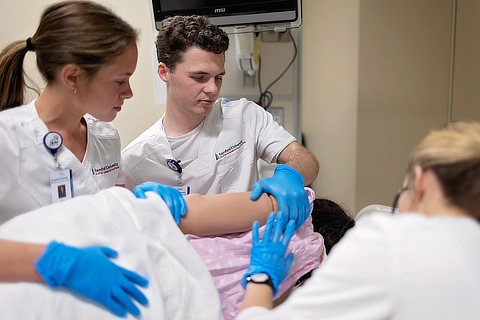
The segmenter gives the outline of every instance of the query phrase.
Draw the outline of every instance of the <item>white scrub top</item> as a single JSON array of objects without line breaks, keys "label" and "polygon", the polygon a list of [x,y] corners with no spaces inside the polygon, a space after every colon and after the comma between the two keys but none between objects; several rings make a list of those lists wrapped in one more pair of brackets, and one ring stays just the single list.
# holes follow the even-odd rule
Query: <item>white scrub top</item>
[{"label": "white scrub top", "polygon": [[[122,152],[125,165],[127,188],[132,189],[135,185],[147,181],[154,181],[174,187],[184,188],[189,185],[191,193],[212,194],[249,191],[259,178],[257,161],[260,157],[268,163],[275,162],[278,155],[282,150],[296,139],[275,121],[270,113],[254,103],[243,99],[227,102],[221,99],[215,101],[211,111],[204,121],[201,132],[193,136],[198,146],[198,157],[194,159],[178,159],[174,155],[162,126],[163,117],[128,145]],[[169,159],[181,160],[183,170],[181,174],[171,168],[166,164]]]},{"label": "white scrub top", "polygon": [[[45,147],[43,139],[48,129],[38,115],[33,101],[27,105],[17,107],[0,112],[0,163],[0,223],[20,214],[51,204],[52,200],[50,182],[50,174],[56,170],[52,154]],[[74,196],[95,194],[102,189],[125,183],[125,175],[121,158],[121,145],[119,135],[113,124],[100,121],[88,115],[84,115],[88,130],[86,152],[82,163],[64,146],[60,147],[57,154],[57,160],[63,169],[72,169]]]}]

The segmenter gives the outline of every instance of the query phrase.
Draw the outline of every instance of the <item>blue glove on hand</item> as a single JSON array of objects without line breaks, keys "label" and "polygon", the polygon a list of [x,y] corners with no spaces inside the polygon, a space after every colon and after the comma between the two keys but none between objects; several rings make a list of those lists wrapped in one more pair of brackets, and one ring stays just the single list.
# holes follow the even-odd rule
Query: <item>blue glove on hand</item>
[{"label": "blue glove on hand", "polygon": [[148,304],[148,300],[134,284],[144,287],[149,283],[146,279],[135,273],[118,266],[108,259],[118,255],[116,251],[106,247],[95,247],[75,248],[53,241],[48,244],[42,256],[35,263],[35,269],[49,286],[64,286],[84,296],[102,304],[118,316],[126,316],[128,310],[133,316],[139,316],[140,312],[133,302],[132,298],[144,305]]},{"label": "blue glove on hand", "polygon": [[294,169],[284,164],[280,164],[275,168],[273,176],[269,178],[261,178],[253,187],[250,198],[253,202],[260,197],[262,193],[267,193],[275,197],[278,204],[279,211],[283,211],[287,216],[288,220],[295,220],[295,229],[298,229],[306,220],[310,212],[310,206],[307,195],[303,186],[304,181],[301,175]]},{"label": "blue glove on hand", "polygon": [[177,225],[180,223],[180,218],[186,214],[187,208],[186,203],[181,193],[177,189],[154,182],[145,182],[138,185],[133,188],[133,192],[137,198],[146,198],[145,193],[149,191],[157,193],[164,201],[167,205],[170,210],[173,217]]},{"label": "blue glove on hand", "polygon": [[[250,264],[242,280],[242,287],[246,288],[246,278],[253,274],[260,273],[264,273],[268,274],[273,285],[273,294],[276,295],[278,287],[287,275],[294,257],[293,252],[286,256],[285,255],[290,240],[294,232],[294,220],[285,224],[286,216],[283,212],[279,211],[277,215],[272,212],[269,216],[266,223],[264,235],[261,243],[259,240],[259,225],[256,220],[252,226],[252,247],[250,255]],[[283,232],[283,239],[280,238]],[[275,215],[277,219],[275,221]]]}]

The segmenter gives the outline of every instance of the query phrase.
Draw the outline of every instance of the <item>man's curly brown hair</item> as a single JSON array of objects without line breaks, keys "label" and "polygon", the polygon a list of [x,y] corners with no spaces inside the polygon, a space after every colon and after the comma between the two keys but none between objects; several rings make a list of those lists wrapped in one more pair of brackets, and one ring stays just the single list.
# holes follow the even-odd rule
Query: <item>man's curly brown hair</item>
[{"label": "man's curly brown hair", "polygon": [[182,61],[184,53],[191,47],[196,47],[206,51],[218,54],[225,53],[229,46],[229,39],[227,33],[219,27],[211,23],[207,17],[195,15],[189,16],[178,16],[170,17],[162,21],[162,26],[158,34],[156,42],[157,58],[159,63],[162,62],[170,69],[174,71],[176,64]]}]

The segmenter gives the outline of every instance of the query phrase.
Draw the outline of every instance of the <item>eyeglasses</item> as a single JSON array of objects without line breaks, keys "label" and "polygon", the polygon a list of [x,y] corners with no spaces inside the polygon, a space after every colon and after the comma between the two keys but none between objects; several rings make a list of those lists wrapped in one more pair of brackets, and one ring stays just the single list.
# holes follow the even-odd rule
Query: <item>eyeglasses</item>
[{"label": "eyeglasses", "polygon": [[392,206],[392,214],[394,214],[397,207],[397,204],[400,197],[402,193],[408,189],[408,187],[401,187],[397,192],[395,195],[394,200]]}]

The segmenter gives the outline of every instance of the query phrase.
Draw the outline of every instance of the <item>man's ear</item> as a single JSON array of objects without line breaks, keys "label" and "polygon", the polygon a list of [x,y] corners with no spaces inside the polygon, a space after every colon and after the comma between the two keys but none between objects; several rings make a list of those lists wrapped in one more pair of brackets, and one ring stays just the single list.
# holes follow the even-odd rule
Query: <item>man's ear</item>
[{"label": "man's ear", "polygon": [[157,72],[161,80],[167,83],[169,80],[170,73],[170,69],[162,62],[158,63]]},{"label": "man's ear", "polygon": [[80,76],[82,71],[77,65],[69,64],[64,66],[61,70],[60,75],[61,80],[65,85],[67,87],[75,93],[79,85]]}]

